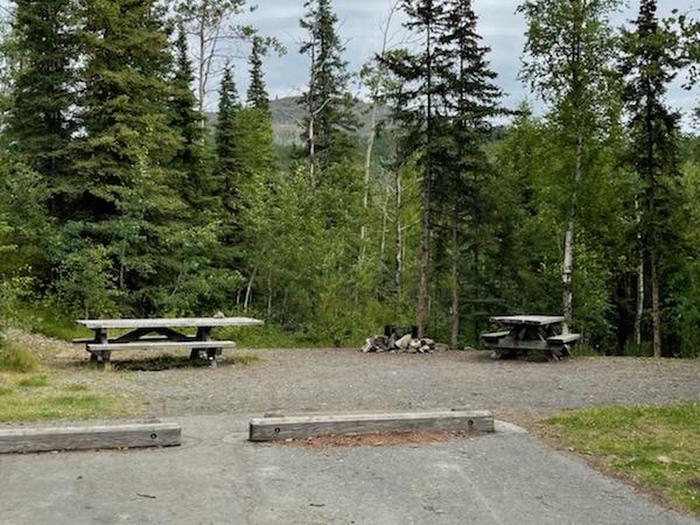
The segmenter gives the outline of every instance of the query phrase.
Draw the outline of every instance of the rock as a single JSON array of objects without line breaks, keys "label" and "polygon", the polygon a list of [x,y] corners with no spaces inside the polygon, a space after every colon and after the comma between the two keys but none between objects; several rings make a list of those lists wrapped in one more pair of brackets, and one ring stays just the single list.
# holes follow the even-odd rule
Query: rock
[{"label": "rock", "polygon": [[665,465],[669,465],[671,462],[670,458],[662,455],[657,457],[657,461],[662,464]]},{"label": "rock", "polygon": [[396,341],[396,345],[399,349],[404,350],[408,349],[412,341],[412,338],[410,334],[408,334]]}]

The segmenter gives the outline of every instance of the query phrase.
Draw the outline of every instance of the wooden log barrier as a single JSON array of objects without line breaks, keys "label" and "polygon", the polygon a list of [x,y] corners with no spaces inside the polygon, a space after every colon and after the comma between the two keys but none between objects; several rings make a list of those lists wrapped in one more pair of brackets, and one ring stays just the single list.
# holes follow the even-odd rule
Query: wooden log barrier
[{"label": "wooden log barrier", "polygon": [[389,432],[453,432],[458,431],[495,432],[494,416],[489,411],[441,411],[439,412],[403,413],[347,414],[331,415],[315,414],[311,415],[255,418],[250,421],[249,440],[255,442],[310,438],[333,435],[337,436]]},{"label": "wooden log barrier", "polygon": [[99,426],[43,428],[0,429],[0,453],[24,453],[57,451],[129,448],[164,447],[177,446],[181,444],[181,427],[174,423],[153,423],[151,424],[133,424],[114,426]]}]

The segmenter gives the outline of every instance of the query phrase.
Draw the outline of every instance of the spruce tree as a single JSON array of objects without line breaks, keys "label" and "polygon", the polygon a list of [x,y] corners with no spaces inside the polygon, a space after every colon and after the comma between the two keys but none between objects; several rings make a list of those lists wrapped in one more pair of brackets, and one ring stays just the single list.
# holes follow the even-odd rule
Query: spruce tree
[{"label": "spruce tree", "polygon": [[262,111],[268,112],[270,108],[269,96],[267,92],[264,76],[263,67],[263,59],[266,52],[266,47],[264,39],[258,35],[254,35],[252,42],[252,50],[249,58],[250,76],[250,82],[247,94],[247,102],[249,106]]},{"label": "spruce tree", "polygon": [[278,159],[274,147],[272,116],[270,109],[269,96],[266,87],[263,69],[263,59],[269,49],[269,42],[256,34],[252,41],[252,47],[249,59],[249,74],[250,82],[247,94],[247,107],[240,111],[238,121],[240,145],[239,149],[240,169],[245,182],[251,181],[253,177],[268,174],[278,165]]},{"label": "spruce tree", "polygon": [[229,267],[238,265],[239,254],[237,253],[241,238],[240,207],[241,164],[240,157],[240,143],[241,133],[239,127],[239,116],[241,109],[237,88],[233,76],[233,69],[228,63],[224,69],[219,92],[218,114],[216,128],[216,145],[217,159],[216,176],[219,181],[222,205],[222,227],[221,236],[222,242],[227,249],[226,263]]},{"label": "spruce tree", "polygon": [[402,7],[408,19],[403,25],[421,41],[418,52],[401,49],[387,53],[383,61],[396,79],[396,89],[389,95],[393,102],[395,118],[402,124],[405,131],[400,139],[400,157],[407,159],[417,156],[422,178],[422,228],[420,258],[420,279],[416,318],[419,334],[423,335],[428,318],[431,256],[431,246],[433,241],[434,211],[434,186],[442,181],[444,174],[434,161],[440,151],[441,117],[437,110],[440,55],[437,43],[440,29],[439,25],[443,15],[442,2],[437,0],[403,0]]},{"label": "spruce tree", "polygon": [[442,30],[439,37],[441,70],[440,91],[442,105],[449,121],[449,133],[445,134],[447,147],[439,160],[448,165],[446,183],[442,188],[446,191],[445,202],[449,203],[450,215],[445,221],[451,234],[452,268],[452,347],[458,347],[460,328],[460,282],[461,254],[466,233],[471,241],[475,266],[469,273],[473,283],[472,301],[478,301],[480,263],[479,254],[482,234],[480,230],[485,219],[488,196],[486,191],[490,169],[485,150],[486,143],[490,137],[491,125],[489,119],[503,112],[499,106],[502,93],[493,83],[497,74],[490,69],[487,58],[490,48],[482,44],[482,38],[477,32],[477,17],[473,9],[471,0],[446,0],[441,22]]},{"label": "spruce tree", "polygon": [[325,168],[344,159],[352,147],[352,141],[349,135],[357,126],[352,110],[353,101],[348,89],[350,77],[347,71],[347,63],[342,57],[345,50],[336,29],[338,18],[332,9],[331,0],[306,0],[304,6],[307,11],[304,18],[300,22],[301,28],[307,32],[307,38],[303,43],[299,52],[310,57],[310,76],[307,90],[302,97],[302,103],[306,111],[304,137],[307,157],[309,161],[311,178],[315,184],[315,168]]},{"label": "spruce tree", "polygon": [[69,206],[63,193],[69,191],[70,186],[67,179],[70,169],[70,151],[71,136],[75,128],[71,115],[75,101],[74,94],[75,81],[72,61],[76,51],[72,4],[71,0],[15,0],[14,21],[10,47],[10,57],[16,68],[10,96],[5,137],[19,161],[37,172],[44,180],[50,192],[49,205],[52,215],[60,219],[65,218]]},{"label": "spruce tree", "polygon": [[[168,79],[171,69],[169,38],[163,20],[164,12],[155,0],[82,0],[79,4],[82,27],[79,35],[83,60],[79,78],[83,86],[79,102],[79,123],[83,134],[75,148],[71,221],[66,228],[66,247],[82,257],[66,257],[80,269],[84,259],[92,259],[96,247],[105,247],[104,256],[113,263],[109,278],[123,294],[130,293],[131,307],[139,313],[148,313],[157,309],[154,294],[149,293],[153,287],[163,288],[176,279],[171,269],[177,266],[177,254],[173,252],[173,239],[186,207],[167,180],[180,137],[172,127],[168,105],[170,94]],[[63,274],[72,275],[72,269],[64,269]]]},{"label": "spruce tree", "polygon": [[657,16],[657,0],[642,0],[638,16],[631,31],[624,31],[622,39],[624,57],[621,69],[625,79],[624,97],[630,117],[629,127],[632,143],[631,160],[642,185],[641,236],[644,255],[651,285],[651,301],[654,356],[662,357],[662,306],[664,279],[667,259],[677,239],[677,234],[672,222],[674,208],[678,205],[675,179],[679,176],[678,155],[678,139],[680,115],[668,109],[664,103],[668,86],[676,76],[680,63],[678,59],[678,36],[661,25]]},{"label": "spruce tree", "polygon": [[[171,85],[172,94],[170,104],[172,115],[171,125],[182,137],[173,161],[173,167],[181,177],[177,182],[183,198],[192,206],[199,210],[206,206],[206,202],[212,195],[215,189],[212,184],[207,152],[210,144],[202,127],[203,115],[199,112],[197,99],[193,91],[194,74],[188,52],[187,36],[183,27],[179,25],[177,38],[175,42],[174,73]],[[201,211],[196,213],[201,217]]]}]

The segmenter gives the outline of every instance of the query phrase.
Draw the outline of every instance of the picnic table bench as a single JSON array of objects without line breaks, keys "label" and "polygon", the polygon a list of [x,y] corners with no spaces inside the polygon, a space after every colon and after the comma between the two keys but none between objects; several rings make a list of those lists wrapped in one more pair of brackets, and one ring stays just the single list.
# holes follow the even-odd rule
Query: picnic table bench
[{"label": "picnic table bench", "polygon": [[[216,358],[222,354],[224,348],[235,348],[235,341],[213,341],[211,332],[217,327],[263,326],[263,321],[250,318],[237,318],[213,317],[208,318],[135,319],[93,320],[78,320],[78,324],[94,331],[94,338],[76,339],[74,343],[85,344],[92,361],[100,363],[106,368],[111,367],[111,352],[123,350],[169,350],[188,349],[192,360],[200,359],[204,351],[212,367],[216,367]],[[191,335],[184,333],[185,328],[196,328],[196,333]],[[110,334],[110,330],[119,330],[121,334],[114,336]]]},{"label": "picnic table bench", "polygon": [[565,321],[565,317],[555,316],[508,316],[491,318],[492,323],[506,326],[509,330],[482,334],[481,337],[485,347],[492,350],[494,358],[515,358],[521,355],[527,355],[530,351],[542,352],[549,361],[556,361],[571,356],[571,349],[581,339],[581,334],[562,334],[558,332]]}]

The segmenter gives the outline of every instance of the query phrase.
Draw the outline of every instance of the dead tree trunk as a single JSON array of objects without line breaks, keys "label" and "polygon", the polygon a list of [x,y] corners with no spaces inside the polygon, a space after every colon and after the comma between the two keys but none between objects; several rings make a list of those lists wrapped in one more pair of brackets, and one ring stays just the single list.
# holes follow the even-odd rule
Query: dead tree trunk
[{"label": "dead tree trunk", "polygon": [[[368,215],[371,177],[372,160],[377,133],[378,119],[379,98],[383,80],[385,73],[385,67],[381,61],[379,61],[379,68],[374,79],[372,81],[372,90],[370,98],[372,103],[370,122],[370,131],[368,136],[365,156],[363,208],[365,212],[361,228],[360,237],[361,248],[359,259],[361,263],[364,260],[366,252],[367,224],[366,222]],[[392,6],[385,24],[383,28],[383,36],[382,47],[379,57],[383,59],[387,52],[389,41],[389,36],[392,20],[399,6],[398,0]]]},{"label": "dead tree trunk", "polygon": [[395,202],[396,210],[396,263],[395,272],[396,300],[397,312],[401,311],[402,304],[403,284],[403,252],[404,248],[403,235],[402,215],[403,199],[402,191],[403,193],[401,171],[397,169],[395,176],[395,186],[396,198]]}]

